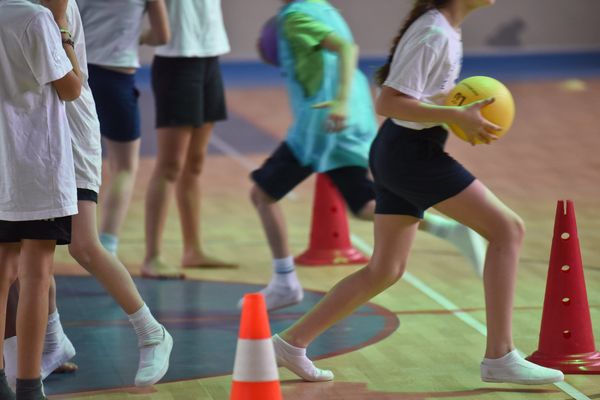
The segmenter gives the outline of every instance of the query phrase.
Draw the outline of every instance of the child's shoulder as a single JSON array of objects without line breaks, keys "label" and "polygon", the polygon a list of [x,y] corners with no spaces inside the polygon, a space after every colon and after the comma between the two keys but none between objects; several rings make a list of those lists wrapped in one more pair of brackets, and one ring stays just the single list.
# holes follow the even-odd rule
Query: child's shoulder
[{"label": "child's shoulder", "polygon": [[12,2],[9,9],[3,11],[4,16],[2,24],[11,25],[16,29],[25,31],[31,24],[34,20],[44,18],[52,18],[51,12],[46,8],[38,4],[28,1],[19,1],[15,2]]}]

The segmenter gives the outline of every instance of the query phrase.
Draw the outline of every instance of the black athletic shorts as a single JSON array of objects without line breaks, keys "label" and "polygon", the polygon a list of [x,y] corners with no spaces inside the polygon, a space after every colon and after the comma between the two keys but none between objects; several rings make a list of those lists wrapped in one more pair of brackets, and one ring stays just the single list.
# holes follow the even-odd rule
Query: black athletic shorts
[{"label": "black athletic shorts", "polygon": [[[251,177],[258,186],[273,199],[278,200],[282,198],[308,177],[315,172],[311,166],[302,166],[285,142],[279,146],[260,168],[252,172]],[[349,166],[327,171],[326,173],[342,195],[351,211],[356,215],[361,211],[368,202],[375,199],[375,194],[372,180],[368,176],[368,171],[365,167]]]},{"label": "black athletic shorts", "polygon": [[18,243],[25,239],[34,240],[55,240],[57,245],[65,245],[71,243],[71,216],[56,218],[44,220],[28,221],[0,221],[0,243]]},{"label": "black athletic shorts", "polygon": [[77,200],[80,201],[89,201],[93,202],[97,204],[98,202],[98,193],[92,190],[86,189],[82,189],[78,188],[77,191]]},{"label": "black athletic shorts", "polygon": [[388,119],[381,127],[370,151],[370,165],[375,181],[376,203],[376,213],[382,214],[410,215],[422,219],[425,211],[436,204],[460,193],[474,181],[475,177],[445,151],[444,147],[449,133],[440,126],[422,130],[414,130],[400,126]]},{"label": "black athletic shorts", "polygon": [[199,58],[195,57],[165,57],[155,56],[152,67],[152,81],[156,110],[156,128],[190,126],[197,128],[206,123],[219,121],[227,118],[225,95],[218,57]]}]

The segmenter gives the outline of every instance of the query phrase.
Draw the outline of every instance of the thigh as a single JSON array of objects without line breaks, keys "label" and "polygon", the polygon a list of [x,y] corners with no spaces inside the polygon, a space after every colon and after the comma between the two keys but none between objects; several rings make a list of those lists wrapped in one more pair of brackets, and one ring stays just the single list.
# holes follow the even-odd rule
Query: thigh
[{"label": "thigh", "polygon": [[285,142],[280,145],[264,163],[260,168],[251,173],[251,177],[257,186],[274,200],[279,200],[282,198],[300,183],[313,173],[313,169],[309,166],[302,166],[292,152]]},{"label": "thigh", "polygon": [[160,168],[176,166],[181,167],[185,160],[192,137],[193,129],[190,125],[186,127],[175,127],[159,128],[157,131],[157,167]]},{"label": "thigh", "polygon": [[499,199],[482,183],[478,180],[476,180],[460,193],[450,198],[435,205],[434,208],[453,219],[471,228],[487,239],[489,239],[499,227],[516,220],[520,220],[519,216]]},{"label": "thigh", "polygon": [[394,273],[398,274],[403,272],[411,248],[418,228],[419,219],[415,217],[406,215],[386,215],[376,214],[374,220],[374,250],[369,268],[379,273]]}]

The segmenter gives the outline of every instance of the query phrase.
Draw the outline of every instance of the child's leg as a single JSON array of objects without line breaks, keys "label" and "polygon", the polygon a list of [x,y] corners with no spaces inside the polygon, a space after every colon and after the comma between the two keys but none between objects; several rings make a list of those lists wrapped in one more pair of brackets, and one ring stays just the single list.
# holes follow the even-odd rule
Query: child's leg
[{"label": "child's leg", "polygon": [[306,380],[329,380],[333,378],[332,373],[325,373],[315,368],[305,355],[305,348],[318,336],[337,322],[351,314],[354,310],[396,282],[402,275],[406,267],[406,261],[416,233],[419,220],[413,216],[390,215],[383,215],[377,214],[375,218],[375,249],[371,260],[367,266],[346,277],[333,287],[327,295],[315,307],[289,328],[280,334],[280,338],[275,336],[276,352],[280,365],[288,368]]},{"label": "child's leg", "polygon": [[[1,243],[0,246],[0,332],[6,332],[5,322],[7,319],[7,300],[10,289],[17,277],[19,252],[20,244],[6,243]],[[4,373],[4,363],[0,360],[1,365],[0,372],[0,399],[14,399],[14,394],[10,389]],[[0,341],[0,354],[3,354],[3,348],[4,341]]]},{"label": "child's leg", "polygon": [[127,213],[132,196],[139,160],[140,139],[126,142],[119,142],[105,138],[105,142],[108,152],[108,164],[110,172],[110,184],[106,195],[103,201],[101,216],[100,230],[103,245],[111,254],[116,254],[118,246],[118,237],[122,225]]},{"label": "child's leg", "polygon": [[[482,278],[485,258],[486,246],[484,239],[471,229],[455,221],[442,216],[426,212],[419,225],[419,230],[429,233],[437,237],[448,241],[458,248],[461,252],[471,263],[477,275]],[[373,220],[375,212],[375,198],[374,183],[369,176],[366,168],[352,166],[354,167],[344,167],[326,172],[343,196],[348,206],[356,218],[369,221]]]},{"label": "child's leg", "polygon": [[520,217],[505,205],[479,181],[475,181],[461,193],[437,205],[436,209],[475,230],[489,241],[485,264],[484,278],[487,330],[487,343],[484,364],[489,363],[499,381],[519,383],[538,384],[553,382],[564,379],[560,371],[544,368],[528,362],[513,353],[514,347],[512,337],[512,313],[519,255],[525,232],[524,224]]},{"label": "child's leg", "polygon": [[145,385],[153,384],[162,378],[167,371],[172,344],[170,336],[161,324],[157,322],[142,299],[127,269],[116,257],[105,250],[100,243],[96,230],[96,204],[92,201],[78,201],[79,214],[73,216],[72,231],[72,241],[69,247],[70,253],[77,262],[95,277],[128,315],[138,337],[138,343],[140,347],[140,365],[136,379],[136,384]]},{"label": "child's leg", "polygon": [[175,195],[179,213],[183,239],[183,253],[181,263],[183,267],[192,268],[233,268],[237,265],[215,259],[205,254],[202,248],[200,221],[201,213],[201,181],[200,177],[202,172],[210,138],[213,130],[214,123],[206,123],[198,128],[194,128],[181,173],[175,184]]},{"label": "child's leg", "polygon": [[30,399],[44,399],[41,384],[41,360],[48,315],[48,297],[51,278],[53,271],[53,259],[56,242],[48,240],[23,240],[19,261],[19,271],[18,275],[20,287],[20,295],[17,316],[18,356],[17,389],[17,398]]},{"label": "child's leg", "polygon": [[273,276],[268,286],[262,290],[268,310],[272,310],[293,305],[299,303],[303,297],[303,290],[295,271],[294,259],[289,250],[286,225],[284,216],[278,201],[272,198],[255,184],[251,190],[251,199],[261,221],[273,258]]},{"label": "child's leg", "polygon": [[142,267],[142,275],[149,278],[160,278],[179,279],[184,277],[179,269],[163,262],[160,255],[162,236],[167,216],[168,208],[174,185],[180,176],[192,136],[193,128],[189,127],[167,128],[159,128],[157,132],[158,150],[156,163],[146,192],[145,213],[145,230],[146,252]]}]

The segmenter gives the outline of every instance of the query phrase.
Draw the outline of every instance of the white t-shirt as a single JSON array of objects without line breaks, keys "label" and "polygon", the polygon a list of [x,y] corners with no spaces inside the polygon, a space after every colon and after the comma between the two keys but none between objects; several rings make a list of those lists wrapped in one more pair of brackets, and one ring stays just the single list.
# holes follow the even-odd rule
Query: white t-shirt
[{"label": "white t-shirt", "polygon": [[[448,94],[454,86],[460,73],[462,58],[462,44],[460,31],[455,30],[438,10],[431,10],[415,21],[404,34],[395,52],[389,75],[384,85],[429,104],[437,104],[436,100]],[[394,119],[395,124],[418,130],[440,125],[435,123],[419,123]]]},{"label": "white t-shirt", "polygon": [[71,133],[77,188],[92,190],[98,193],[100,188],[101,180],[102,156],[100,127],[93,96],[88,83],[88,73],[86,53],[86,43],[80,14],[75,0],[69,0],[67,12],[68,23],[75,43],[75,51],[84,80],[80,97],[76,101],[66,103],[67,114]]},{"label": "white t-shirt", "polygon": [[156,48],[155,54],[164,57],[210,57],[222,55],[229,52],[230,48],[222,17],[221,0],[166,0],[172,36],[171,41],[167,44]]},{"label": "white t-shirt", "polygon": [[61,43],[60,32],[49,10],[25,0],[0,0],[0,59],[2,63],[0,70],[0,220],[13,221],[25,221],[55,218],[77,214],[76,188],[70,134],[64,102],[60,100],[51,82],[64,77],[72,68]]},{"label": "white t-shirt", "polygon": [[[138,52],[140,35],[142,31],[143,18],[148,2],[156,0],[77,0],[80,9],[86,36],[88,62],[95,65],[128,68],[140,68]],[[192,3],[197,0],[175,0],[184,3]]]}]

